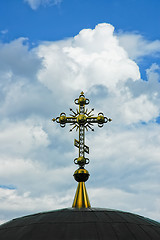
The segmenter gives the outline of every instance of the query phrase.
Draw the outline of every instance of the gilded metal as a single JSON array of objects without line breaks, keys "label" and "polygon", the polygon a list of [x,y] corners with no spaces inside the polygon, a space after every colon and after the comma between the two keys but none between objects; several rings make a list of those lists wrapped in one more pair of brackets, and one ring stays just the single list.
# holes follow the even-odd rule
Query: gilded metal
[{"label": "gilded metal", "polygon": [[88,180],[89,176],[89,172],[87,170],[82,167],[78,169],[74,172],[74,177],[77,182],[86,182]]},{"label": "gilded metal", "polygon": [[91,207],[88,196],[86,189],[85,184],[84,182],[79,182],[78,185],[77,189],[73,203],[72,207],[75,208],[87,208]]},{"label": "gilded metal", "polygon": [[[87,108],[86,110],[84,106],[89,104],[89,100],[85,97],[83,92],[82,91],[79,97],[80,98],[75,99],[74,101],[76,105],[79,105],[79,109],[76,109],[76,111],[74,111],[70,108],[71,113],[69,118],[68,118],[64,112],[61,113],[59,117],[51,119],[53,120],[51,121],[55,121],[60,124],[61,127],[65,127],[65,126],[68,122],[73,127],[69,130],[71,131],[74,129],[79,130],[79,140],[74,139],[74,146],[76,146],[79,150],[79,160],[82,156],[83,160],[83,166],[88,163],[88,160],[89,159],[85,158],[85,153],[89,154],[89,148],[85,143],[85,130],[91,129],[90,130],[94,131],[93,126],[93,124],[97,123],[99,127],[103,127],[104,123],[106,123],[112,121],[110,118],[105,117],[103,113],[102,112],[98,113],[98,115],[94,117],[93,113],[94,109],[91,109],[89,112]],[[82,167],[82,162],[78,161],[79,166]],[[76,160],[75,159],[75,164],[77,164]],[[86,161],[85,162],[84,159],[88,159]]]},{"label": "gilded metal", "polygon": [[[94,131],[93,126],[96,122],[98,125],[98,127],[103,127],[104,124],[108,122],[112,121],[112,119],[105,117],[103,113],[102,112],[98,113],[98,115],[94,117],[93,113],[94,109],[91,109],[89,112],[88,109],[85,109],[85,105],[88,105],[90,101],[84,96],[84,92],[81,92],[80,96],[74,100],[75,104],[80,106],[79,107],[79,108],[74,111],[70,108],[71,113],[69,117],[68,118],[64,112],[61,113],[59,117],[55,118],[52,119],[52,121],[59,123],[61,127],[65,127],[68,122],[73,127],[69,130],[71,131],[74,129],[79,130],[79,140],[74,139],[74,146],[78,148],[79,150],[79,154],[78,158],[75,158],[74,161],[75,164],[79,165],[79,168],[76,176],[74,173],[75,180],[79,182],[73,205],[73,207],[80,207],[78,206],[85,207],[89,207],[90,205],[84,182],[88,180],[89,176],[88,172],[87,178],[83,178],[81,173],[85,170],[84,166],[89,163],[89,159],[85,157],[85,153],[89,154],[89,148],[85,143],[85,130],[90,130]],[[75,200],[78,199],[82,199],[84,198],[88,200],[84,201],[87,204],[81,203],[80,205],[79,201],[81,200]],[[83,184],[80,184],[80,182],[78,179],[82,180]],[[81,194],[86,194],[86,196],[81,196]],[[79,192],[80,196],[76,196]],[[75,203],[77,203],[78,202],[77,206]]]}]

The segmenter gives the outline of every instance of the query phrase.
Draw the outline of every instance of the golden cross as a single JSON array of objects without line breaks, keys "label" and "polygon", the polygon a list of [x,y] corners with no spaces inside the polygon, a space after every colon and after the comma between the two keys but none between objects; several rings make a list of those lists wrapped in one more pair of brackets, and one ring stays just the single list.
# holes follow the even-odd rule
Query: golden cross
[{"label": "golden cross", "polygon": [[103,113],[100,112],[95,118],[93,114],[91,113],[95,110],[93,109],[92,108],[89,112],[87,108],[86,110],[84,106],[89,104],[89,99],[85,98],[84,94],[82,91],[79,97],[80,98],[75,99],[74,101],[76,105],[79,105],[79,109],[76,109],[76,112],[71,109],[69,110],[73,113],[69,115],[71,116],[69,117],[68,118],[64,112],[61,113],[59,117],[51,119],[53,120],[51,121],[55,121],[60,124],[61,127],[65,127],[66,123],[71,123],[69,124],[73,127],[69,130],[71,131],[74,129],[78,130],[79,128],[79,141],[75,139],[74,141],[74,145],[79,148],[79,157],[75,159],[74,158],[74,163],[79,165],[79,167],[74,173],[74,177],[77,182],[79,182],[72,206],[74,208],[88,208],[91,206],[90,203],[86,189],[85,184],[89,177],[89,173],[84,167],[84,165],[89,163],[89,159],[85,157],[85,153],[89,153],[89,147],[85,145],[85,128],[88,132],[88,129],[94,131],[93,126],[94,123],[97,123],[99,127],[103,127],[104,123],[106,123],[112,121],[110,118],[105,117]]},{"label": "golden cross", "polygon": [[89,147],[85,145],[85,128],[88,132],[88,129],[94,131],[93,126],[94,123],[97,123],[99,127],[103,127],[104,123],[106,123],[112,121],[112,119],[105,117],[103,113],[101,111],[95,118],[92,113],[95,109],[91,109],[88,113],[88,109],[85,109],[85,105],[89,105],[89,99],[85,98],[84,94],[82,91],[79,97],[80,98],[75,99],[74,101],[76,105],[79,105],[79,109],[80,110],[76,109],[76,112],[71,109],[69,110],[73,113],[69,115],[71,116],[69,117],[68,118],[64,112],[61,113],[59,117],[51,119],[53,120],[51,121],[55,121],[60,124],[61,127],[65,127],[66,123],[71,123],[69,124],[73,127],[69,130],[71,131],[74,129],[78,130],[79,128],[79,141],[75,139],[74,141],[74,145],[79,148],[79,157],[75,159],[74,158],[74,163],[80,165],[78,166],[83,167],[84,165],[89,163],[89,159],[85,157],[85,153],[89,154]]}]

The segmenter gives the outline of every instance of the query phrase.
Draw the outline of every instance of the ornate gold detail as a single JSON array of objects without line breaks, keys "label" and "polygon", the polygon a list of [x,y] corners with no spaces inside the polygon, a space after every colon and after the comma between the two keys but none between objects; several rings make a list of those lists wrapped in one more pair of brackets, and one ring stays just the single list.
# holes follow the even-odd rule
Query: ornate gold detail
[{"label": "ornate gold detail", "polygon": [[79,169],[75,171],[74,175],[75,181],[79,182],[78,186],[73,205],[73,207],[90,207],[90,205],[85,186],[84,182],[88,180],[89,176],[88,170],[84,169],[85,165],[89,163],[89,159],[85,157],[85,153],[89,154],[89,148],[85,143],[85,130],[90,130],[94,131],[93,126],[96,122],[97,123],[99,127],[103,127],[104,124],[108,122],[112,121],[112,119],[105,117],[103,113],[101,111],[95,118],[93,114],[94,109],[91,109],[89,112],[87,108],[86,110],[84,106],[89,104],[89,99],[88,99],[84,96],[84,92],[82,91],[79,97],[80,98],[75,99],[74,101],[76,105],[79,105],[79,109],[76,109],[76,111],[74,111],[70,108],[71,113],[69,118],[68,118],[64,112],[61,113],[59,117],[51,119],[53,120],[51,121],[55,121],[60,124],[61,127],[65,127],[65,126],[68,122],[73,127],[69,130],[71,131],[74,129],[79,130],[79,140],[74,139],[74,146],[76,146],[79,150],[79,157],[74,159],[74,163],[79,165]]}]

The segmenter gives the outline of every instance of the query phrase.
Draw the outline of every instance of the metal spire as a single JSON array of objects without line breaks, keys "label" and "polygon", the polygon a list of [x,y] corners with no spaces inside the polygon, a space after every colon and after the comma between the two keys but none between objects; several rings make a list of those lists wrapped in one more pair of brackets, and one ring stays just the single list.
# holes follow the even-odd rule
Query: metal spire
[{"label": "metal spire", "polygon": [[106,123],[112,121],[110,118],[105,117],[103,113],[102,112],[98,113],[98,116],[94,117],[95,116],[91,113],[95,110],[93,109],[88,112],[88,109],[85,109],[85,105],[89,105],[89,99],[85,98],[84,94],[82,91],[79,97],[79,98],[75,99],[74,101],[76,105],[79,105],[79,109],[76,109],[76,112],[71,109],[70,108],[71,113],[69,118],[68,118],[64,112],[61,113],[59,117],[51,119],[53,120],[51,121],[55,121],[60,124],[61,127],[65,127],[66,123],[71,123],[69,124],[73,127],[69,130],[71,131],[74,129],[78,130],[79,128],[79,140],[74,139],[74,146],[76,146],[79,150],[79,154],[78,158],[75,158],[74,161],[75,164],[79,165],[79,167],[74,173],[74,177],[77,182],[79,182],[73,203],[72,207],[79,208],[86,208],[90,207],[90,204],[85,185],[85,181],[87,181],[89,177],[88,171],[83,167],[87,164],[89,164],[89,159],[85,157],[85,153],[89,154],[89,148],[85,143],[85,130],[90,130],[94,131],[93,127],[94,123],[97,123],[99,127],[103,127],[104,123]]}]

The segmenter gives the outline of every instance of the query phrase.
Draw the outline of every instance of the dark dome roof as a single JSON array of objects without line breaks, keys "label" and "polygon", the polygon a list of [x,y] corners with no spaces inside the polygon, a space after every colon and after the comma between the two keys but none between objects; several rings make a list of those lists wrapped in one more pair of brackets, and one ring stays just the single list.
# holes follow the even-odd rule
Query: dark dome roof
[{"label": "dark dome roof", "polygon": [[81,209],[73,208],[64,209],[41,213],[36,214],[14,219],[11,221],[0,226],[0,240],[54,240],[65,239],[71,240],[75,239],[76,240],[93,240],[97,239],[104,240],[102,239],[109,240],[160,240],[160,223],[154,221],[150,219],[137,215],[131,213],[114,210],[97,208],[85,208]]}]

